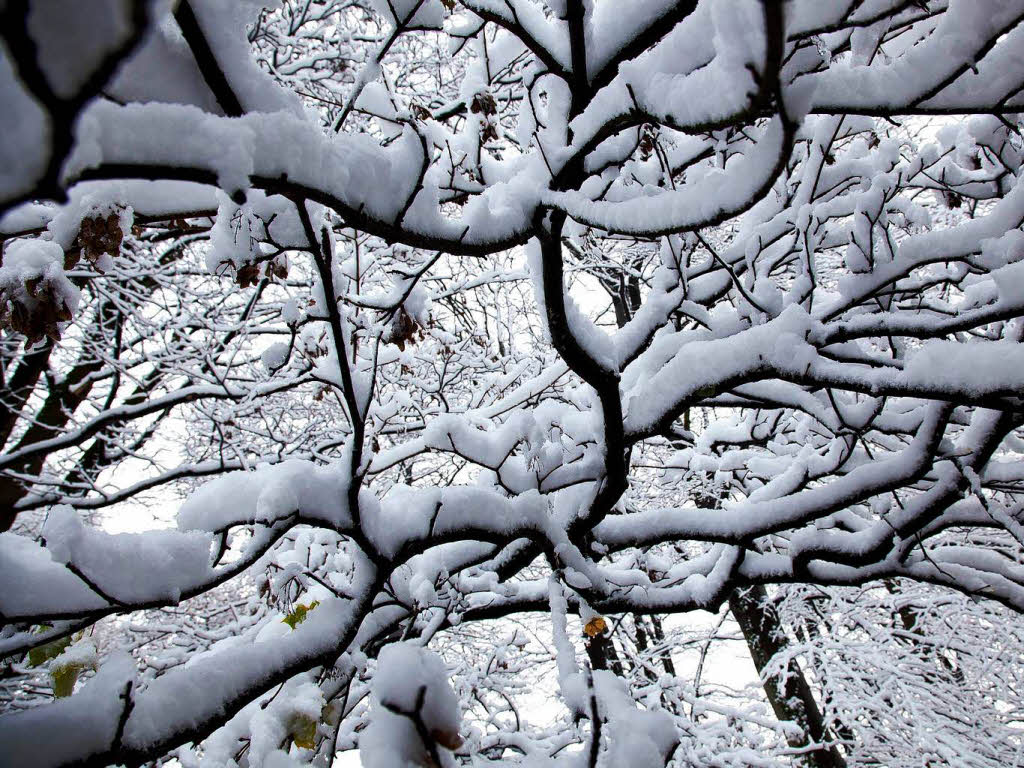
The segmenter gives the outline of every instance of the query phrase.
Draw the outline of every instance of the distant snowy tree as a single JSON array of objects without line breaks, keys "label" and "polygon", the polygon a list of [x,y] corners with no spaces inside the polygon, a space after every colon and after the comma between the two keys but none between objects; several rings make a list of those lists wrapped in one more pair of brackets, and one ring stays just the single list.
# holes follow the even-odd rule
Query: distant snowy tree
[{"label": "distant snowy tree", "polygon": [[[1024,161],[1024,0],[140,0],[0,2],[0,364],[0,549],[1,765],[46,765],[320,766],[357,747],[364,766],[484,766],[1013,765],[1021,753],[1018,613],[1024,610],[1024,185],[1018,185]],[[689,636],[670,616],[729,610],[762,678],[766,704],[702,686],[703,661],[719,630]],[[176,528],[108,534],[92,513],[153,501],[175,505]],[[526,709],[540,679],[558,696],[546,720]],[[694,681],[676,668],[684,646],[700,656]],[[61,700],[39,702],[41,685]]]}]

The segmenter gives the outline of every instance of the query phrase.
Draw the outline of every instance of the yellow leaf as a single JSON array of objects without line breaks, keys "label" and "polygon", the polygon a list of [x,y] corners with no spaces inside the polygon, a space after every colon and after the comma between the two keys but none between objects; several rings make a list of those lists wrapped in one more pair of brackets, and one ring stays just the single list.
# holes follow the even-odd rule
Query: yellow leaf
[{"label": "yellow leaf", "polygon": [[55,668],[51,670],[52,686],[55,698],[63,698],[71,695],[82,667],[75,665],[67,665]]},{"label": "yellow leaf", "polygon": [[313,719],[304,715],[296,715],[293,719],[291,725],[291,735],[295,746],[306,749],[314,749],[317,730],[317,722]]},{"label": "yellow leaf", "polygon": [[324,706],[321,713],[321,718],[324,723],[331,726],[337,726],[342,714],[342,706],[338,701],[334,701]]},{"label": "yellow leaf", "polygon": [[607,630],[607,625],[605,620],[603,617],[597,616],[590,620],[584,627],[584,631],[589,637],[593,638],[599,635],[604,634]]}]

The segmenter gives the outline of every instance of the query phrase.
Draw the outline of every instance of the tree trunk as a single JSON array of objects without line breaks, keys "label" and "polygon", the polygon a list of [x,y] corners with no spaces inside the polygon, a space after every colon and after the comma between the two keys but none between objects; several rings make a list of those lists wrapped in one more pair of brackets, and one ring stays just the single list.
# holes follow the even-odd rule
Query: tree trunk
[{"label": "tree trunk", "polygon": [[[764,670],[772,657],[786,647],[786,638],[777,613],[768,600],[766,590],[761,585],[744,590],[735,590],[729,598],[729,606],[745,638],[757,671],[761,675],[766,696],[779,720],[792,721],[799,725],[810,741],[820,743],[829,739],[821,713],[805,675],[795,661],[790,661],[785,681],[782,685],[773,676],[764,676]],[[844,768],[846,762],[834,746],[807,753],[803,759],[804,764],[812,768]],[[806,743],[798,739],[790,739],[791,746],[802,746]]]},{"label": "tree trunk", "polygon": [[9,379],[1,382],[0,411],[0,447],[6,444],[17,422],[22,409],[26,404],[46,366],[54,347],[53,341],[47,338],[43,345],[25,353],[11,373]]},{"label": "tree trunk", "polygon": [[[778,719],[797,723],[811,742],[823,743],[828,737],[821,713],[806,677],[797,663],[791,662],[787,671],[786,682],[781,686],[773,677],[764,677],[763,672],[771,658],[786,647],[787,639],[777,614],[767,601],[767,595],[763,586],[757,586],[743,592],[734,591],[729,600],[730,610],[740,627],[757,670],[762,677],[765,694]],[[616,292],[613,288],[615,280],[606,276],[604,281],[612,302],[619,327],[624,325],[641,304],[640,287],[635,277],[620,280],[621,291]],[[802,760],[808,768],[845,768],[845,760],[834,746],[807,753]],[[670,655],[666,654],[662,661],[667,673],[674,674],[675,670]],[[653,616],[655,639],[663,639],[660,622]],[[806,742],[791,739],[792,746],[803,746]]]}]

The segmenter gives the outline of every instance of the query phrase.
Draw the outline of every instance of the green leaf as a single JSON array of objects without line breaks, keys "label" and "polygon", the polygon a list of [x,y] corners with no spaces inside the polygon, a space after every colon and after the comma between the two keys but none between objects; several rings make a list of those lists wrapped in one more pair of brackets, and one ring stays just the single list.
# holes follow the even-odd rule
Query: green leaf
[{"label": "green leaf", "polygon": [[68,636],[31,649],[28,653],[28,661],[30,667],[37,667],[59,656],[71,642],[71,637]]},{"label": "green leaf", "polygon": [[707,385],[696,390],[693,394],[693,399],[708,399],[716,396],[717,392],[715,385]]},{"label": "green leaf", "polygon": [[290,731],[295,746],[306,749],[314,749],[316,745],[315,742],[317,731],[317,721],[305,715],[297,715],[292,719]]},{"label": "green leaf", "polygon": [[304,621],[307,617],[308,613],[314,609],[319,605],[319,601],[314,601],[308,605],[301,604],[297,604],[294,608],[292,612],[288,614],[282,619],[282,623],[288,624],[291,629],[295,629],[296,626]]}]

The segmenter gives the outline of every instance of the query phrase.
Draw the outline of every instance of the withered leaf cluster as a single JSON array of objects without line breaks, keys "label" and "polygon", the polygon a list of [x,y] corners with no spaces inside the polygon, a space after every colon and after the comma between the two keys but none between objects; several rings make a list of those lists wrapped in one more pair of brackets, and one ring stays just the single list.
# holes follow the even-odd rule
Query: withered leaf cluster
[{"label": "withered leaf cluster", "polygon": [[12,331],[25,337],[26,346],[32,345],[46,337],[56,341],[61,339],[60,324],[72,320],[72,313],[65,300],[44,277],[38,276],[26,280],[24,284],[27,296],[13,294],[0,287],[0,329]]},{"label": "withered leaf cluster", "polygon": [[262,278],[269,278],[286,279],[288,272],[287,260],[276,258],[263,263],[251,262],[244,264],[236,269],[236,283],[243,289],[256,285]]},{"label": "withered leaf cluster", "polygon": [[[37,275],[23,280],[24,292],[0,288],[0,329],[23,335],[29,346],[46,337],[56,341],[61,339],[60,324],[71,321],[72,313],[66,299],[55,285],[45,275]],[[119,253],[124,235],[121,226],[119,213],[115,211],[105,215],[82,218],[78,233],[71,247],[64,252],[63,269],[72,269],[83,258],[95,267],[105,253],[113,256]]]},{"label": "withered leaf cluster", "polygon": [[91,264],[95,265],[104,254],[115,255],[119,253],[124,235],[120,225],[120,216],[116,211],[106,216],[87,217],[82,220],[78,235],[72,246],[65,254],[65,269],[71,269],[83,257]]},{"label": "withered leaf cluster", "polygon": [[400,308],[384,337],[385,341],[395,345],[404,352],[407,344],[415,343],[418,337],[421,341],[423,337],[422,329],[419,324],[404,308]]},{"label": "withered leaf cluster", "polygon": [[495,122],[492,118],[497,114],[497,106],[493,95],[485,91],[476,94],[471,101],[469,107],[471,113],[481,115],[483,119],[481,126],[481,142],[485,143],[490,140],[497,139],[498,135]]}]

